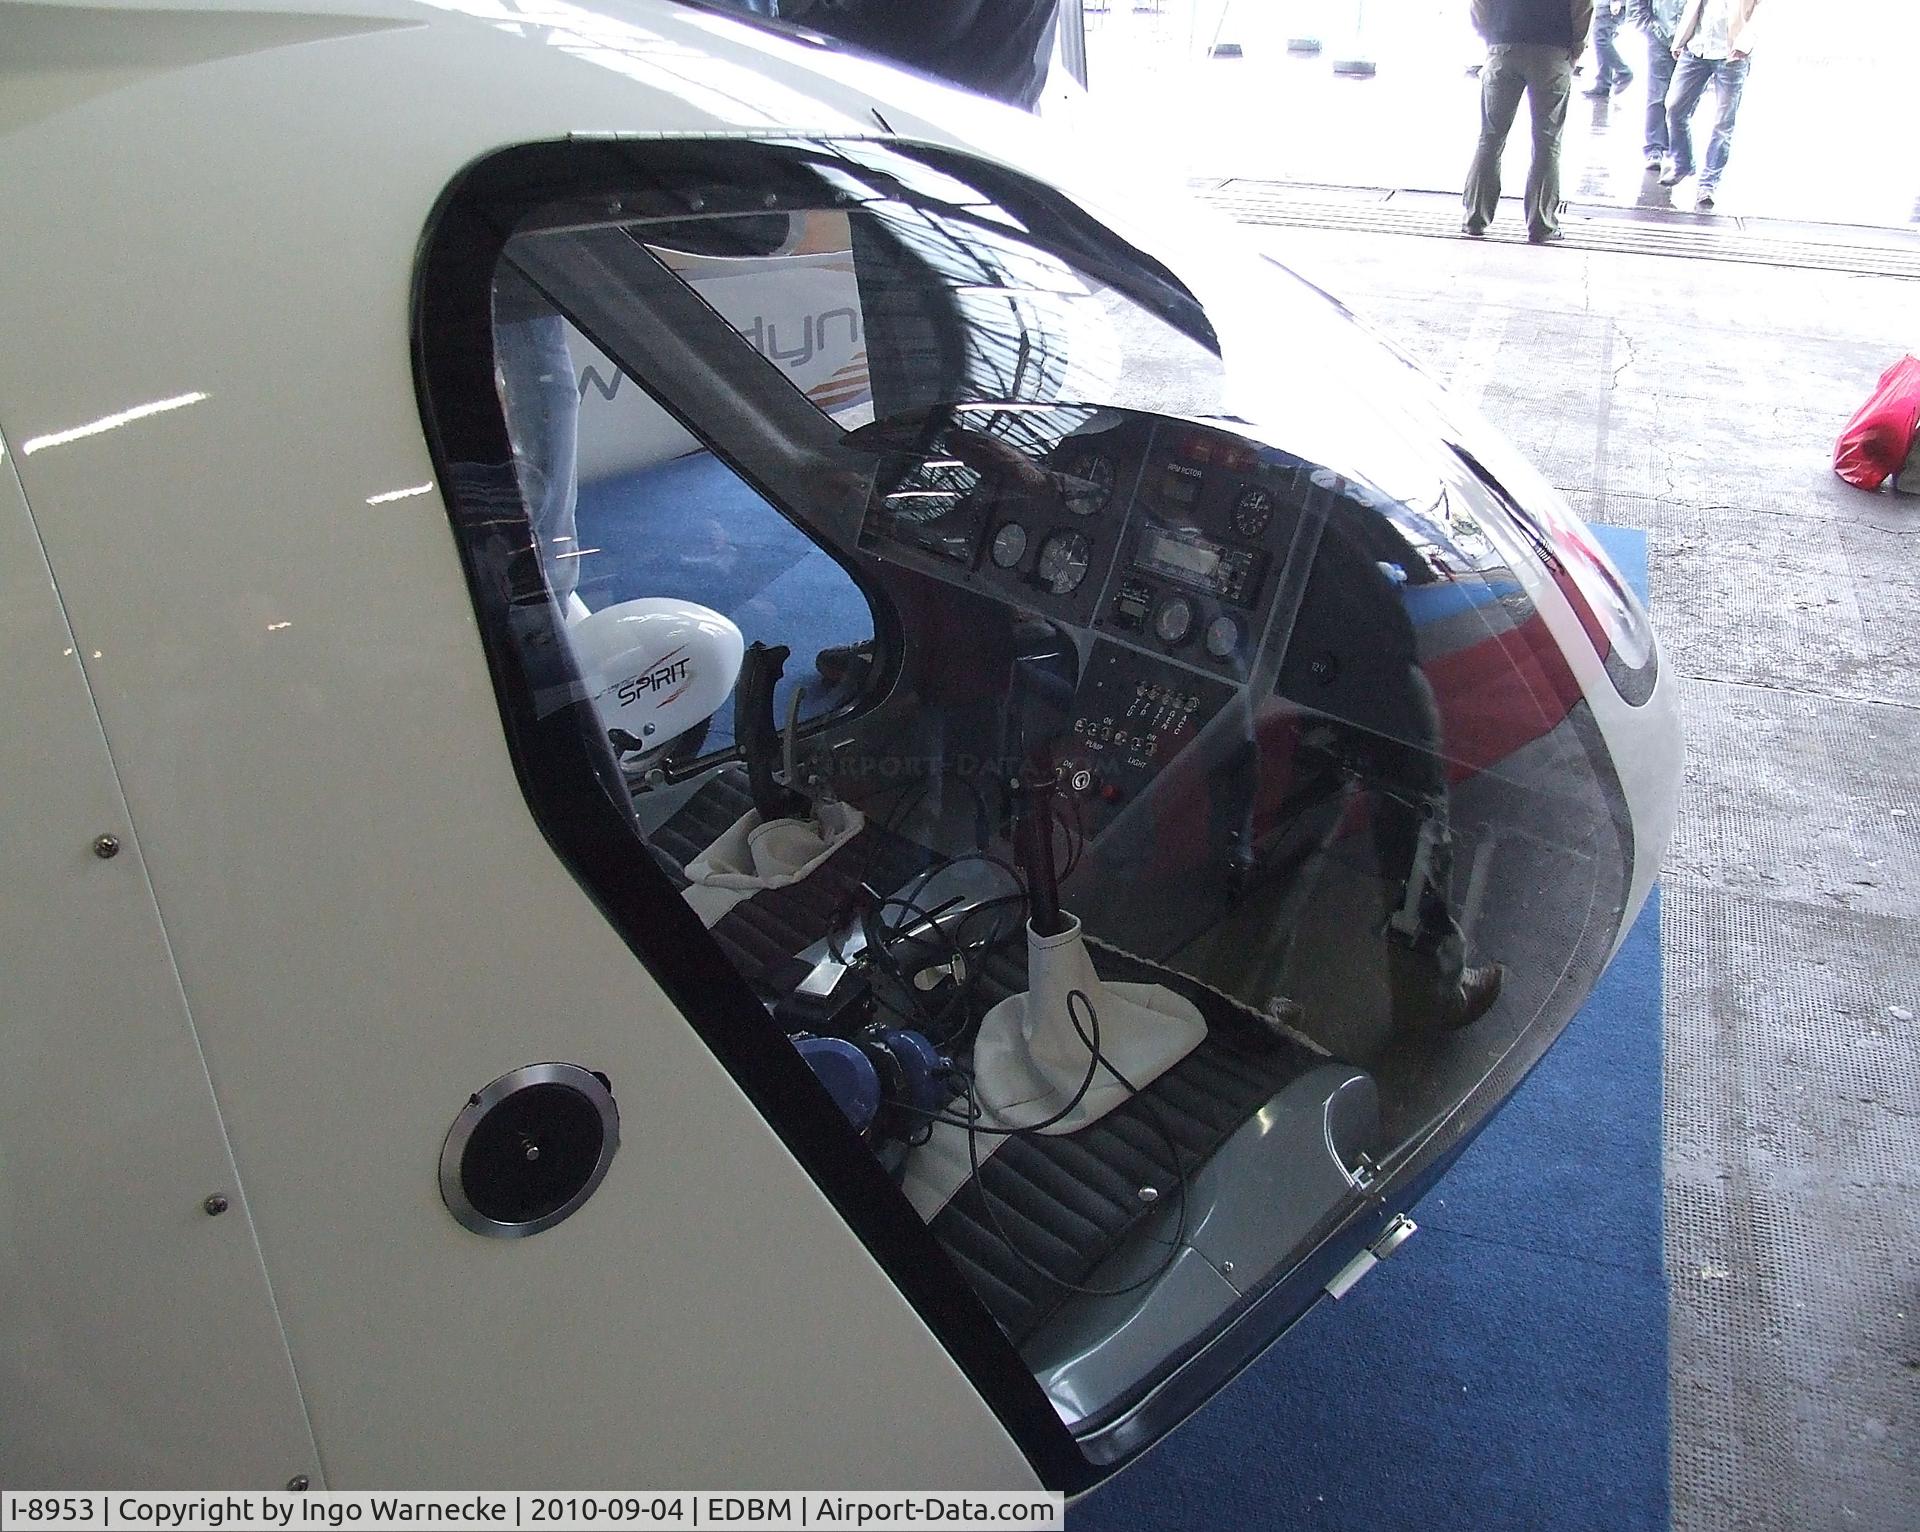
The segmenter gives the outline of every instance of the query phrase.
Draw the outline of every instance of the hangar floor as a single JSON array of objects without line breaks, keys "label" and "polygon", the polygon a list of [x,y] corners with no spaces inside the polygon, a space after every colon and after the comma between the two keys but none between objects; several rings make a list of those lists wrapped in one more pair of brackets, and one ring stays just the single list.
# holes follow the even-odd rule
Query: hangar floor
[{"label": "hangar floor", "polygon": [[1920,337],[1920,281],[1722,258],[1709,260],[1292,227],[1261,231],[1266,249],[1345,300],[1503,426],[1588,517],[1649,532],[1653,607],[1671,662],[1683,677],[1689,763],[1677,837],[1665,871],[1665,1247],[1671,1298],[1673,1524],[1678,1530],[1911,1526],[1920,1490],[1920,896],[1920,500],[1854,491],[1829,472],[1832,438],[1887,365]]}]

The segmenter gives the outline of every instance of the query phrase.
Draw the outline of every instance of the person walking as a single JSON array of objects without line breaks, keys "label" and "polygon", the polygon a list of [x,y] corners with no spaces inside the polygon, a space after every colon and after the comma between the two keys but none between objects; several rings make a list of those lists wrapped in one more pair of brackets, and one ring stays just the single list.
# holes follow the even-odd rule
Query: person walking
[{"label": "person walking", "polygon": [[1465,188],[1463,232],[1472,238],[1482,236],[1496,214],[1500,193],[1500,161],[1523,93],[1528,98],[1532,125],[1532,158],[1524,195],[1529,242],[1550,244],[1563,238],[1558,222],[1560,144],[1572,89],[1573,65],[1583,52],[1593,18],[1594,0],[1472,0],[1473,25],[1488,44],[1488,60],[1481,73],[1481,131]]},{"label": "person walking", "polygon": [[1593,46],[1596,64],[1596,83],[1582,95],[1591,99],[1606,99],[1626,87],[1635,76],[1614,42],[1622,23],[1626,0],[1597,0],[1593,24]]},{"label": "person walking", "polygon": [[1669,145],[1666,97],[1675,68],[1674,37],[1688,0],[1630,0],[1630,17],[1646,34],[1648,53],[1644,154],[1647,172],[1660,174],[1666,167]]},{"label": "person walking", "polygon": [[1715,86],[1717,111],[1703,166],[1694,208],[1710,212],[1715,205],[1717,185],[1727,165],[1735,122],[1747,79],[1755,33],[1754,19],[1760,0],[1689,0],[1674,33],[1672,55],[1676,62],[1666,101],[1670,158],[1660,184],[1673,188],[1695,171],[1690,121],[1709,82]]}]

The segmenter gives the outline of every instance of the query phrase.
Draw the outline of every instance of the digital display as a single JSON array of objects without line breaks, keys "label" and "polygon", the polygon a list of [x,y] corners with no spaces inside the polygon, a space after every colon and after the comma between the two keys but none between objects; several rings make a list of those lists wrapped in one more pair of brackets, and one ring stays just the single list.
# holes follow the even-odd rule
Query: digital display
[{"label": "digital display", "polygon": [[1165,499],[1183,507],[1190,507],[1198,501],[1202,483],[1201,476],[1194,470],[1181,468],[1177,465],[1169,465],[1162,481],[1162,493]]},{"label": "digital display", "polygon": [[1178,578],[1196,580],[1211,586],[1221,563],[1221,549],[1213,544],[1177,538],[1149,527],[1142,532],[1136,564]]}]

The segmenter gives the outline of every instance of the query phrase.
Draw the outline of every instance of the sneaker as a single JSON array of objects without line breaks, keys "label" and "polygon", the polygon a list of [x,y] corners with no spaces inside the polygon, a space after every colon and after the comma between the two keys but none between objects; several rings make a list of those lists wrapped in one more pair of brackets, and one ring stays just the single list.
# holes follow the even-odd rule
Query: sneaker
[{"label": "sneaker", "polygon": [[1605,83],[1598,83],[1593,87],[1581,92],[1582,97],[1589,99],[1609,99],[1614,89]]},{"label": "sneaker", "polygon": [[1497,1003],[1504,984],[1505,968],[1497,963],[1462,969],[1450,981],[1433,953],[1404,948],[1396,944],[1389,948],[1387,974],[1393,1028],[1404,1036],[1430,1036],[1462,1030],[1477,1021]]},{"label": "sneaker", "polygon": [[1451,1031],[1462,1030],[1472,1025],[1491,1009],[1499,998],[1504,982],[1504,966],[1496,963],[1467,969],[1463,972],[1455,999],[1440,1019],[1441,1028]]},{"label": "sneaker", "polygon": [[1472,238],[1483,238],[1486,231],[1486,225],[1478,223],[1471,219],[1463,221],[1462,232],[1465,236]]},{"label": "sneaker", "polygon": [[1715,206],[1715,192],[1713,187],[1703,185],[1699,190],[1696,197],[1695,210],[1701,212],[1711,212]]},{"label": "sneaker", "polygon": [[1683,169],[1669,161],[1666,168],[1661,176],[1659,184],[1666,187],[1676,186],[1692,174],[1691,168]]},{"label": "sneaker", "polygon": [[1565,237],[1563,229],[1555,228],[1550,230],[1537,232],[1530,232],[1528,238],[1530,244],[1537,245],[1547,245],[1563,243]]},{"label": "sneaker", "polygon": [[1665,164],[1664,157],[1657,153],[1651,153],[1646,154],[1645,165],[1647,173],[1652,174],[1662,173]]},{"label": "sneaker", "polygon": [[1614,93],[1619,93],[1625,90],[1632,82],[1635,77],[1631,72],[1617,77],[1614,81],[1612,88]]}]

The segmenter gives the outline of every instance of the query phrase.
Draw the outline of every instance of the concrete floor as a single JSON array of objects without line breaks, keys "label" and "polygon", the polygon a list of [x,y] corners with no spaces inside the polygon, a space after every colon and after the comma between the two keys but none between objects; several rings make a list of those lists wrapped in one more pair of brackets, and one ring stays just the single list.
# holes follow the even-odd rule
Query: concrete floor
[{"label": "concrete floor", "polygon": [[[1486,55],[1468,20],[1469,0],[1085,0],[1089,80],[1095,105],[1108,107],[1100,134],[1180,175],[1457,192],[1478,131],[1479,86],[1465,68]],[[1920,7],[1911,0],[1770,0],[1715,215],[1906,227],[1920,221],[1920,173],[1905,76],[1920,47]],[[1694,181],[1669,192],[1644,173],[1645,78],[1608,101],[1573,100],[1563,152],[1562,195],[1576,202],[1679,210],[1692,218]],[[1510,138],[1504,180],[1516,192],[1524,180],[1528,147],[1524,118]],[[1622,56],[1645,77],[1645,34],[1628,27],[1618,37]],[[1337,78],[1332,61],[1358,55],[1378,66],[1371,79]],[[1315,58],[1289,57],[1286,40],[1303,35],[1323,38],[1325,51]],[[1696,148],[1702,153],[1714,106],[1709,96],[1695,117]],[[1215,37],[1240,43],[1243,56],[1229,60],[1208,56]]]},{"label": "concrete floor", "polygon": [[1588,516],[1649,531],[1653,608],[1671,666],[1683,677],[1689,762],[1678,835],[1665,872],[1667,1259],[1672,1302],[1673,1518],[1675,1528],[1913,1528],[1920,1517],[1920,843],[1920,499],[1860,493],[1830,474],[1832,438],[1890,361],[1920,341],[1920,282],[1748,264],[1307,229],[1263,230],[1262,245],[1372,319],[1454,388],[1477,399]]}]

